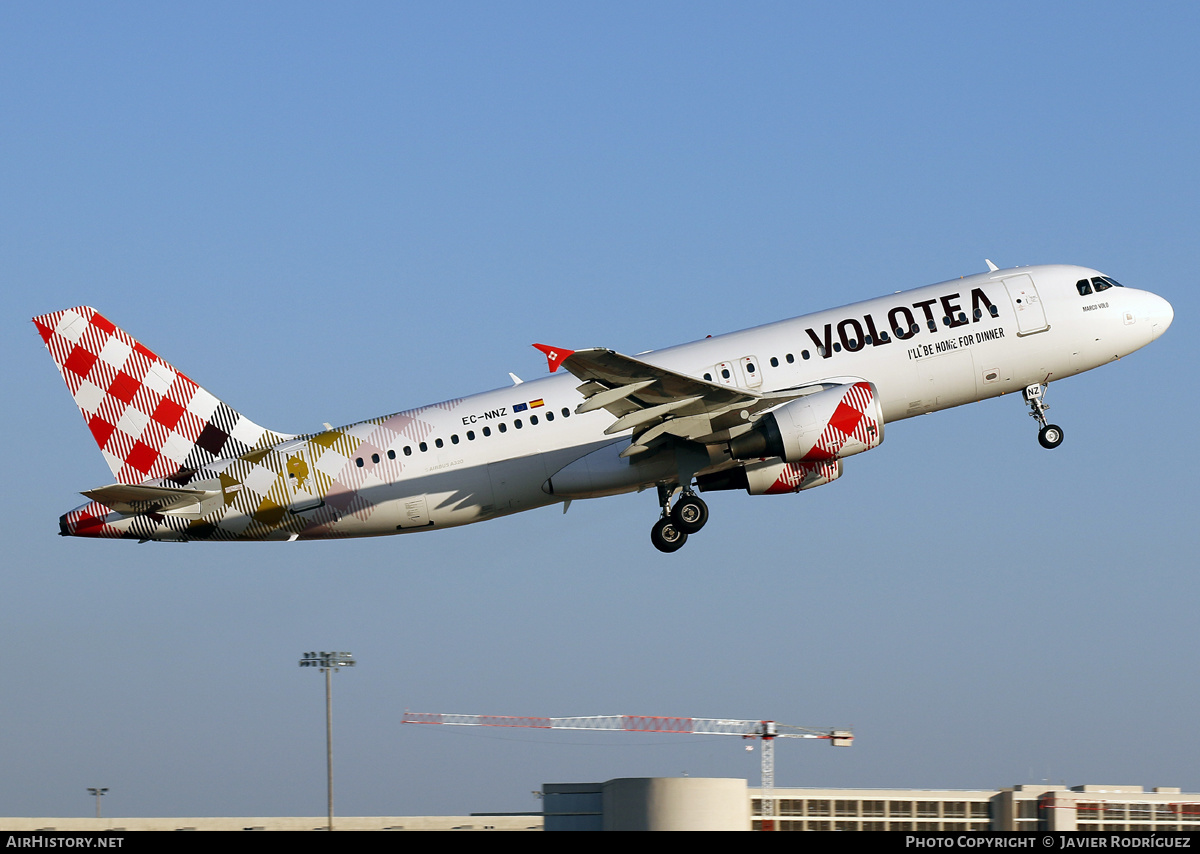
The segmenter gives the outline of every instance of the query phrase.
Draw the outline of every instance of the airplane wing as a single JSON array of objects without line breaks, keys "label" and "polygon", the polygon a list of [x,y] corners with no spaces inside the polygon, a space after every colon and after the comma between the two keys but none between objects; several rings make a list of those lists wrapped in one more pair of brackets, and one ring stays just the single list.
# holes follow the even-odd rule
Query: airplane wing
[{"label": "airplane wing", "polygon": [[633,429],[634,441],[621,456],[629,456],[645,451],[671,436],[704,444],[723,441],[747,429],[756,414],[798,397],[820,390],[820,386],[783,392],[758,393],[677,373],[604,348],[596,348],[576,351],[534,344],[546,355],[551,373],[562,367],[584,382],[577,389],[587,399],[575,409],[577,414],[604,408],[618,419],[604,431],[610,435]]}]

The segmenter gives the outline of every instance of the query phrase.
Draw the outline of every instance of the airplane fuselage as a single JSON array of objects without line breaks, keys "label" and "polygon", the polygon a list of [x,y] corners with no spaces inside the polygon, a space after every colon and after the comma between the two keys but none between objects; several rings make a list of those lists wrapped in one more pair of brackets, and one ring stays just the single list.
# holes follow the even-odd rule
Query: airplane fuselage
[{"label": "airplane fuselage", "polygon": [[[577,412],[586,399],[575,376],[556,375],[279,442],[168,477],[148,479],[145,485],[196,490],[197,502],[173,509],[121,514],[95,501],[62,517],[63,534],[162,540],[288,540],[383,535],[458,526],[567,500],[640,490],[677,479],[680,448],[708,455],[706,463],[688,467],[685,479],[738,466],[722,443],[756,426],[757,414],[715,433],[698,446],[675,443],[624,459],[617,454],[630,445],[630,430],[605,435],[615,416],[603,408]],[[635,360],[678,374],[763,395],[864,381],[873,385],[885,423],[1022,390],[1090,370],[1131,353],[1154,340],[1172,322],[1171,306],[1153,293],[1120,286],[1090,268],[1056,265],[996,270],[641,354]]]}]

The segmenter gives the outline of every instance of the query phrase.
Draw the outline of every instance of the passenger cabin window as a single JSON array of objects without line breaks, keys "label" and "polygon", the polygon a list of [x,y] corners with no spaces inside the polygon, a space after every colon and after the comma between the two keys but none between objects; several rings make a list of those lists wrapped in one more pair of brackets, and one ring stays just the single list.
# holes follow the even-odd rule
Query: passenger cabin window
[{"label": "passenger cabin window", "polygon": [[777,357],[773,357],[770,359],[770,363],[772,367],[777,367],[779,366],[779,362]]}]

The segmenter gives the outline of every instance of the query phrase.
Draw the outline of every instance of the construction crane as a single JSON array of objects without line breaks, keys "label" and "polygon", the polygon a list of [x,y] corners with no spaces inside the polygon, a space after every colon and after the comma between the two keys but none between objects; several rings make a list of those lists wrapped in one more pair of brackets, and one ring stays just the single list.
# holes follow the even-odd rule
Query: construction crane
[{"label": "construction crane", "polygon": [[676,717],[638,716],[530,717],[421,713],[406,711],[401,723],[489,727],[515,727],[566,730],[589,730],[738,736],[761,741],[761,812],[763,830],[773,830],[778,810],[774,793],[774,739],[779,738],[825,739],[835,746],[851,746],[854,737],[849,730],[824,730],[780,724],[767,720],[744,720]]}]

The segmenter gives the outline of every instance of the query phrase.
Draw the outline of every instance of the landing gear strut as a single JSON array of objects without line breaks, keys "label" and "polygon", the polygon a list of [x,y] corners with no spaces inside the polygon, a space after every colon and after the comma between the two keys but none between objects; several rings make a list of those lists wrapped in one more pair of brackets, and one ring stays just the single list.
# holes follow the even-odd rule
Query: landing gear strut
[{"label": "landing gear strut", "polygon": [[1023,396],[1031,410],[1030,415],[1036,419],[1041,427],[1038,434],[1038,440],[1042,447],[1049,449],[1057,448],[1063,441],[1063,431],[1059,426],[1047,423],[1045,412],[1050,408],[1042,402],[1049,385],[1037,383],[1027,386],[1023,391]]},{"label": "landing gear strut", "polygon": [[675,552],[685,544],[689,535],[698,532],[706,523],[709,515],[707,505],[689,488],[682,490],[680,496],[673,509],[669,506],[677,487],[660,484],[658,488],[661,517],[652,528],[651,539],[654,546],[665,554]]}]

